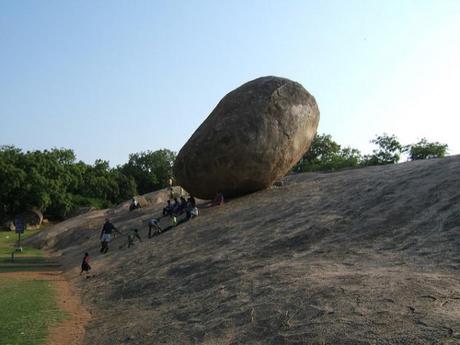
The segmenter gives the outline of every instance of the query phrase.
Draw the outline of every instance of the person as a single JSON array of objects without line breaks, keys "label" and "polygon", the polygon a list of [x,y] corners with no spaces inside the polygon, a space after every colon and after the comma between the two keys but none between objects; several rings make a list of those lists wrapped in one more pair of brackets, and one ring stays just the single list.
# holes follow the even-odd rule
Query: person
[{"label": "person", "polygon": [[170,215],[171,221],[171,227],[175,227],[177,224],[177,219],[175,215],[173,214]]},{"label": "person", "polygon": [[89,264],[89,256],[88,252],[86,252],[83,258],[81,266],[81,269],[80,276],[84,271],[87,275],[91,269],[91,266]]},{"label": "person", "polygon": [[218,192],[215,197],[212,203],[213,206],[220,206],[224,204],[224,197],[222,193],[220,192]]},{"label": "person", "polygon": [[168,182],[167,180],[168,185],[168,189],[170,197],[171,199],[173,196],[173,181],[172,177],[169,177]]},{"label": "person", "polygon": [[138,201],[134,198],[133,198],[129,208],[130,211],[140,208],[140,205]]},{"label": "person", "polygon": [[182,214],[184,210],[185,211],[187,207],[187,202],[185,198],[181,196],[180,199],[180,203],[178,207],[178,212],[176,213],[181,214]]},{"label": "person", "polygon": [[120,234],[121,234],[119,230],[112,224],[108,218],[106,218],[100,235],[101,247],[100,252],[104,254],[107,253],[109,248],[108,245],[111,240],[113,230],[114,231],[115,231]]},{"label": "person", "polygon": [[162,228],[160,227],[159,220],[156,218],[152,218],[151,220],[150,218],[148,225],[149,225],[149,229],[148,238],[151,238],[152,236],[152,230],[154,230],[155,229],[157,233],[161,233],[162,232]]},{"label": "person", "polygon": [[138,232],[138,229],[132,229],[128,234],[128,248],[135,244],[134,243],[135,238],[137,238],[141,243],[142,241],[142,240]]},{"label": "person", "polygon": [[194,206],[190,212],[190,218],[194,218],[198,216],[199,212],[197,207],[195,205],[195,208]]},{"label": "person", "polygon": [[172,207],[172,213],[177,214],[179,212],[180,204],[176,196],[174,199],[174,203]]},{"label": "person", "polygon": [[163,216],[166,216],[171,214],[173,210],[173,206],[171,204],[171,200],[169,200],[167,201],[167,205],[164,209],[163,207]]},{"label": "person", "polygon": [[195,207],[196,205],[196,201],[195,199],[191,194],[189,198],[188,197],[188,202],[190,203],[192,207]]}]

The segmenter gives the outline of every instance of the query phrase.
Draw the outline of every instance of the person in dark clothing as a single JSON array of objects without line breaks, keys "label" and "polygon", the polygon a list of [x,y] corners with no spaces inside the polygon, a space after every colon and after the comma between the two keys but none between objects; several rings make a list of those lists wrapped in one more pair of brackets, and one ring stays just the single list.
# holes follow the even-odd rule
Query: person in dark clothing
[{"label": "person in dark clothing", "polygon": [[180,204],[178,208],[178,212],[176,213],[181,214],[186,210],[187,206],[187,202],[185,198],[184,197],[180,197]]},{"label": "person in dark clothing", "polygon": [[112,224],[108,218],[106,218],[105,222],[101,231],[100,238],[101,243],[101,247],[100,252],[104,254],[108,252],[108,245],[111,240],[113,231],[115,231],[120,234],[121,234],[116,227]]},{"label": "person in dark clothing", "polygon": [[91,266],[89,264],[89,254],[86,252],[83,258],[81,266],[81,270],[80,275],[84,272],[86,272],[87,275],[91,269]]},{"label": "person in dark clothing", "polygon": [[164,209],[163,207],[163,216],[167,216],[171,214],[173,210],[173,206],[171,204],[171,200],[169,200],[167,201],[167,205]]},{"label": "person in dark clothing", "polygon": [[177,214],[179,210],[180,204],[177,198],[174,198],[174,202],[172,212],[173,213]]},{"label": "person in dark clothing", "polygon": [[188,201],[192,207],[195,207],[196,206],[196,202],[194,197],[191,195],[190,196],[188,199]]}]

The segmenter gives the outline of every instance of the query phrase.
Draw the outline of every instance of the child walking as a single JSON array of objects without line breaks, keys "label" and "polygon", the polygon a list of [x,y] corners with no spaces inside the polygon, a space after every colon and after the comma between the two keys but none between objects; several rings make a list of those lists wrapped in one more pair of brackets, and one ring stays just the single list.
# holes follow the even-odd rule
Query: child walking
[{"label": "child walking", "polygon": [[80,276],[84,271],[87,275],[91,269],[91,266],[89,264],[89,254],[86,252],[83,258],[81,266],[81,269]]}]

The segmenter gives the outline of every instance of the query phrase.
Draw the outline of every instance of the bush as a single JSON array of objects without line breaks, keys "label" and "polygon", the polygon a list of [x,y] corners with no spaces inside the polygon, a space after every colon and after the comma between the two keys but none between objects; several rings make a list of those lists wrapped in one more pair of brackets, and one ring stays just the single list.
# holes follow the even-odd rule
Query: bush
[{"label": "bush", "polygon": [[447,154],[448,148],[448,144],[442,144],[438,142],[429,142],[424,138],[417,143],[412,145],[408,145],[409,157],[410,160],[415,160],[437,158],[443,158]]}]

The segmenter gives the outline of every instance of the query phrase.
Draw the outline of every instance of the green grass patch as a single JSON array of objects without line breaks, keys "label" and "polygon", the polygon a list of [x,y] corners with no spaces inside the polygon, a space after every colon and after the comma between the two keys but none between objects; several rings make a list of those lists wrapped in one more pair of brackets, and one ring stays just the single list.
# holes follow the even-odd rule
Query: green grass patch
[{"label": "green grass patch", "polygon": [[18,344],[25,345],[41,345],[45,343],[49,328],[56,324],[65,316],[65,312],[58,308],[55,297],[55,291],[51,282],[39,280],[8,280],[0,278],[0,304],[1,308],[0,319],[0,345],[7,345],[9,344],[14,345]]},{"label": "green grass patch", "polygon": [[[40,263],[44,263],[46,259],[42,256],[37,256],[39,255],[33,256],[26,256],[22,255],[19,253],[15,253],[14,262],[14,263],[23,264]],[[12,262],[11,258],[11,254],[7,256],[0,256],[0,264],[3,263],[10,263]]]},{"label": "green grass patch", "polygon": [[[18,239],[18,235],[14,232],[10,231],[0,231],[0,261],[6,258],[10,258],[11,254],[14,249]],[[22,252],[16,252],[15,255],[17,258],[24,257],[36,257],[38,258],[43,256],[42,250],[26,246],[22,246],[23,250]],[[21,234],[21,241],[30,237],[38,233],[41,230],[26,230],[24,234]]]}]

